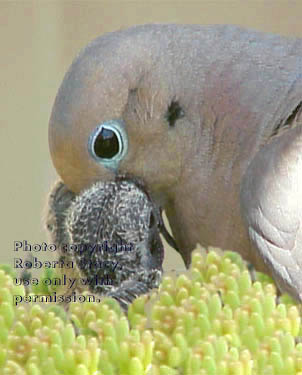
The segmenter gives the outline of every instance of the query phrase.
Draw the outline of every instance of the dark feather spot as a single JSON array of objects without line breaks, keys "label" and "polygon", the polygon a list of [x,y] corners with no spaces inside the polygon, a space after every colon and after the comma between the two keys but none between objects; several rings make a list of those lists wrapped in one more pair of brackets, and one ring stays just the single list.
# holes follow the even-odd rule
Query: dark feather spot
[{"label": "dark feather spot", "polygon": [[129,89],[129,95],[133,95],[137,94],[138,88],[132,88],[134,89]]},{"label": "dark feather spot", "polygon": [[170,127],[173,127],[178,119],[183,118],[184,116],[184,111],[177,101],[172,101],[169,106],[166,114],[165,117],[166,118],[168,122]]}]

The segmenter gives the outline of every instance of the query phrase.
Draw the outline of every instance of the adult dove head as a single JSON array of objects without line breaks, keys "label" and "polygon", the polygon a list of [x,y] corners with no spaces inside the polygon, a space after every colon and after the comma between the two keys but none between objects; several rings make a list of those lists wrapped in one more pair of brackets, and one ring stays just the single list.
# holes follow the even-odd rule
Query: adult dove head
[{"label": "adult dove head", "polygon": [[49,133],[50,152],[55,166],[64,183],[76,194],[98,181],[110,181],[120,174],[141,178],[158,205],[165,209],[176,241],[186,265],[190,264],[191,252],[197,243],[231,249],[239,252],[259,269],[270,272],[284,288],[300,299],[302,288],[299,251],[302,245],[301,224],[302,188],[298,173],[301,168],[301,128],[300,115],[302,92],[302,40],[253,31],[234,26],[158,25],[137,26],[103,35],[92,42],[76,57],[65,77],[57,95],[50,120]]}]

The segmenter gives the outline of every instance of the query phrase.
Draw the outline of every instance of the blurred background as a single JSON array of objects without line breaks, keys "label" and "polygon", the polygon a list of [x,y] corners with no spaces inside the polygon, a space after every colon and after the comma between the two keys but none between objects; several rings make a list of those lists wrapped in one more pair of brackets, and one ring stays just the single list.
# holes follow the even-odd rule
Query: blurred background
[{"label": "blurred background", "polygon": [[[0,263],[12,263],[12,259],[17,255],[13,251],[15,241],[27,240],[31,244],[40,243],[47,240],[42,219],[47,193],[56,176],[48,151],[48,121],[57,90],[68,67],[79,50],[91,40],[103,33],[136,24],[152,23],[227,24],[236,24],[260,30],[302,37],[302,2],[270,0],[210,1],[159,0],[121,1],[112,0],[104,1],[48,1],[44,0],[30,1],[23,0],[15,1],[0,0],[0,145],[0,189],[1,193],[0,218],[1,223],[0,228],[1,244]],[[165,261],[166,269],[183,267],[179,256],[169,249]]]}]

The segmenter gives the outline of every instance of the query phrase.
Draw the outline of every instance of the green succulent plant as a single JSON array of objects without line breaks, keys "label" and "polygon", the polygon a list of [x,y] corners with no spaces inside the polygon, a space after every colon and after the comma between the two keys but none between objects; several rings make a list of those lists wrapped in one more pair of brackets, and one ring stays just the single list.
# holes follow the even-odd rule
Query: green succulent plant
[{"label": "green succulent plant", "polygon": [[[269,277],[256,272],[256,281],[252,282],[248,269],[238,254],[230,252],[219,253],[213,249],[194,251],[190,270],[175,278],[165,275],[157,292],[137,298],[130,306],[126,317],[117,302],[110,299],[104,299],[101,303],[91,302],[70,302],[68,313],[59,305],[33,302],[14,304],[14,295],[26,297],[24,286],[15,286],[13,271],[3,266],[0,270],[0,373],[6,375],[194,375],[302,375],[302,345],[299,341],[301,322],[299,307],[287,296],[276,297],[276,286]],[[55,292],[41,284],[31,290],[31,296]],[[44,277],[56,277],[48,270]],[[59,295],[59,287],[54,291]]]}]

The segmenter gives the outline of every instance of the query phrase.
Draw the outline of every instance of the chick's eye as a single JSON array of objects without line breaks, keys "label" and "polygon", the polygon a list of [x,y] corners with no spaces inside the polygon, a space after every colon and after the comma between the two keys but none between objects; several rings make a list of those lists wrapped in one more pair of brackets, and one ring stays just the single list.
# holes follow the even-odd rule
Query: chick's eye
[{"label": "chick's eye", "polygon": [[149,225],[149,229],[152,229],[154,227],[155,223],[155,219],[153,213],[151,213],[150,218]]},{"label": "chick's eye", "polygon": [[99,157],[100,158],[110,159],[112,158],[119,153],[121,146],[120,141],[116,133],[116,132],[111,129],[108,129],[104,127],[102,127],[100,131],[96,137],[94,143],[93,148],[95,155]]}]

